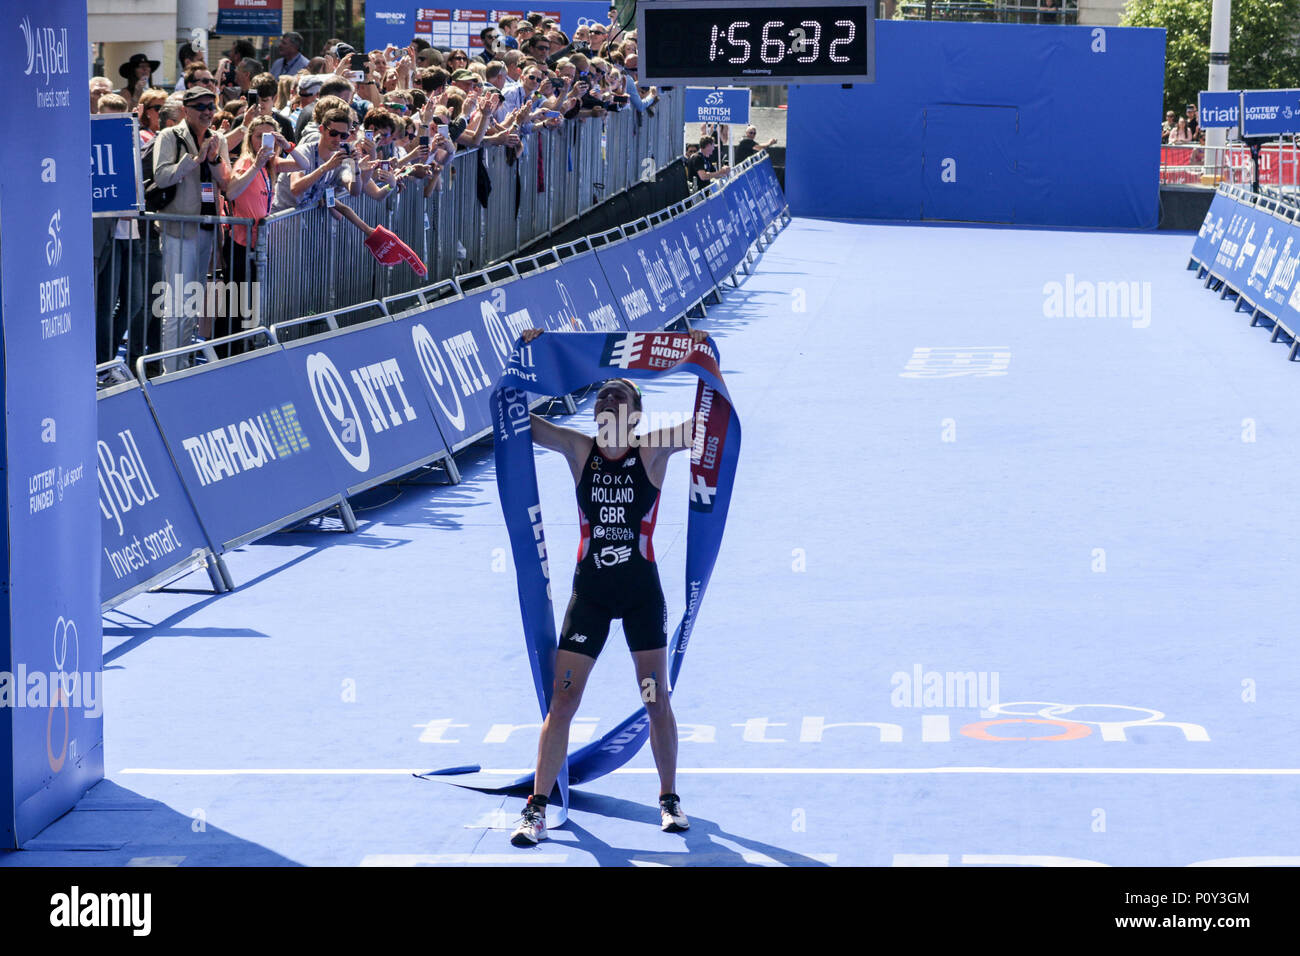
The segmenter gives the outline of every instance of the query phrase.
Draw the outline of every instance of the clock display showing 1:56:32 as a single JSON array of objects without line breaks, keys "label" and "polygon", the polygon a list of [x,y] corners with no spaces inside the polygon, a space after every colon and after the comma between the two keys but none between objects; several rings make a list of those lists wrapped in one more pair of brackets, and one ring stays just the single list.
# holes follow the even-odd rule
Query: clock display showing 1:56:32
[{"label": "clock display showing 1:56:32", "polygon": [[855,75],[867,72],[867,27],[861,10],[844,6],[776,8],[734,6],[704,10],[647,9],[644,45],[657,73],[679,76],[726,74],[745,76]]}]

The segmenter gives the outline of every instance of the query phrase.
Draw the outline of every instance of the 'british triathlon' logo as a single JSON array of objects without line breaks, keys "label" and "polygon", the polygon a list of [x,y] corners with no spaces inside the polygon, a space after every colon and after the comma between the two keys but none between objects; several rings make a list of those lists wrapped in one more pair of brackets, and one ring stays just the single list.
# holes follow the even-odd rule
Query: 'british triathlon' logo
[{"label": "'british triathlon' logo", "polygon": [[50,238],[45,247],[45,254],[48,265],[53,266],[60,265],[62,253],[61,234],[61,210],[56,210],[49,222],[47,232]]}]

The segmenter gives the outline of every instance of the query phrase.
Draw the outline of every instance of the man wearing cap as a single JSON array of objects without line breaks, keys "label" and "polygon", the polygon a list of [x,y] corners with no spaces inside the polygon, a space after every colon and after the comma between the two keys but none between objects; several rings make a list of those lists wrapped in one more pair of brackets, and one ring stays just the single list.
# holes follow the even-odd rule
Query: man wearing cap
[{"label": "man wearing cap", "polygon": [[[222,151],[222,138],[209,130],[217,106],[213,90],[200,86],[186,90],[182,97],[183,121],[165,129],[158,135],[154,148],[154,183],[160,188],[177,187],[173,200],[159,211],[166,214],[192,216],[217,214],[217,190],[225,184],[228,174]],[[198,327],[198,315],[173,315],[176,300],[185,302],[186,283],[206,281],[210,268],[214,230],[193,222],[162,221],[163,277],[168,286],[161,324],[161,345],[164,350],[190,345]],[[193,356],[177,356],[164,361],[167,372],[188,367]],[[180,290],[173,286],[182,282]]]},{"label": "man wearing cap", "polygon": [[[293,125],[295,135],[289,138],[296,143],[300,138],[302,129],[310,120],[313,107],[322,87],[325,77],[315,74],[306,74],[299,77],[297,83],[297,105],[285,114]],[[302,120],[303,115],[308,118]]]},{"label": "man wearing cap", "polygon": [[481,85],[481,80],[474,72],[467,69],[458,69],[451,75],[450,83],[463,93],[468,95]]},{"label": "man wearing cap", "polygon": [[277,79],[286,74],[292,76],[303,70],[308,69],[308,60],[301,52],[303,44],[303,37],[294,31],[284,34],[279,44],[280,57],[273,61],[269,72]]}]

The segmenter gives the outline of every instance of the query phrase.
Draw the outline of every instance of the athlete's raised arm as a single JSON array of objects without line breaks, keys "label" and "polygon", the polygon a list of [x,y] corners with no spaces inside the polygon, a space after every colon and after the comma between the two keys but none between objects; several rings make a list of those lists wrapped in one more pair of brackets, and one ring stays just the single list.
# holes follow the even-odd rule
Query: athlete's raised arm
[{"label": "athlete's raised arm", "polygon": [[[530,415],[533,438],[535,443],[547,449],[556,451],[565,456],[576,479],[580,472],[591,450],[592,439],[578,430],[556,425],[535,413]],[[522,334],[524,344],[531,343],[545,331],[534,328],[525,330]]]}]

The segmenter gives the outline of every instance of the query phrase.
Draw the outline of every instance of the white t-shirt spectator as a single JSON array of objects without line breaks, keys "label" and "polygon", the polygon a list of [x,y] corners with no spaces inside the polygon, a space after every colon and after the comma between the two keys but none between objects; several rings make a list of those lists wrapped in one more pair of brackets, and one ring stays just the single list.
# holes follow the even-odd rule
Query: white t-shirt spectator
[{"label": "white t-shirt spectator", "polygon": [[298,161],[299,170],[281,173],[276,184],[274,201],[271,209],[272,213],[314,204],[324,197],[328,188],[332,187],[341,192],[345,186],[343,174],[348,165],[347,160],[337,168],[326,173],[298,197],[293,195],[290,185],[290,176],[297,174],[305,175],[313,172],[327,161],[319,152],[319,141],[301,144],[290,154]]}]

